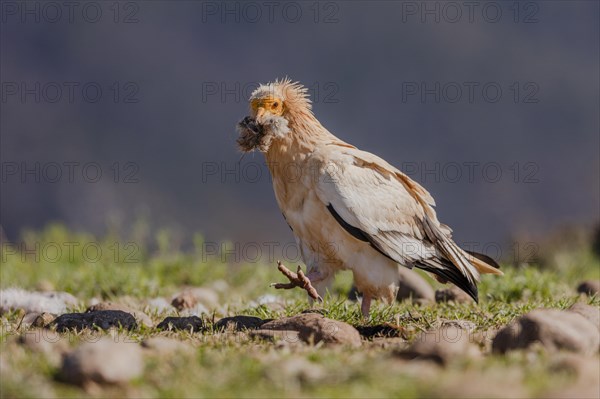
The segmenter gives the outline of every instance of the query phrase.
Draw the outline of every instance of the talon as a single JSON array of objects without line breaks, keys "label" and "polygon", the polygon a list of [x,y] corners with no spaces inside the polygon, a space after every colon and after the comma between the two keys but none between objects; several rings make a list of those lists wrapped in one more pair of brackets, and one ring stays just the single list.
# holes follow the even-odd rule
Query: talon
[{"label": "talon", "polygon": [[310,279],[307,278],[302,271],[301,266],[298,266],[297,273],[293,272],[286,267],[278,260],[278,269],[283,275],[287,277],[290,282],[288,283],[273,283],[269,286],[279,289],[291,289],[297,287],[299,287],[307,291],[308,294],[311,298],[320,302],[323,302],[323,300],[312,285]]}]

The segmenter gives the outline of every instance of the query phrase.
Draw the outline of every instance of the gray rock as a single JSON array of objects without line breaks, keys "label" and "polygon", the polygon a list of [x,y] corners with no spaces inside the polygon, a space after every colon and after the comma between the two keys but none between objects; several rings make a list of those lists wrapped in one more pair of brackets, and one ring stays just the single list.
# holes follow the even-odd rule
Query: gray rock
[{"label": "gray rock", "polygon": [[162,330],[192,330],[192,332],[198,332],[204,330],[204,325],[203,320],[196,316],[190,316],[188,317],[167,317],[161,322],[157,325],[157,329]]},{"label": "gray rock", "polygon": [[497,353],[504,353],[510,350],[529,348],[532,344],[538,343],[548,350],[555,350],[562,349],[574,352],[588,354],[597,352],[600,344],[600,333],[597,327],[584,317],[572,311],[564,311],[553,309],[538,309],[520,317],[499,331],[492,341],[492,350]]},{"label": "gray rock", "polygon": [[589,296],[599,295],[600,293],[600,280],[588,280],[580,283],[577,288],[577,292],[580,293],[585,294]]},{"label": "gray rock", "polygon": [[28,291],[18,288],[9,288],[0,290],[0,314],[8,311],[22,309],[27,313],[31,313],[35,312],[42,313],[44,312],[58,314],[66,312],[68,308],[76,306],[79,301],[72,295],[65,292],[44,292]]},{"label": "gray rock", "polygon": [[158,313],[159,314],[172,311],[172,306],[166,299],[162,298],[158,297],[160,298],[153,298],[147,301],[148,307],[150,312]]},{"label": "gray rock", "polygon": [[260,318],[251,316],[239,315],[241,316],[226,317],[221,319],[216,322],[214,326],[216,330],[220,330],[231,329],[238,331],[259,329],[262,325],[271,320],[264,320]]},{"label": "gray rock", "polygon": [[91,382],[102,384],[123,384],[142,375],[143,367],[142,351],[139,345],[135,343],[115,342],[109,338],[103,338],[96,342],[85,342],[75,350],[64,357],[59,376],[61,380],[72,384],[85,385]]},{"label": "gray rock", "polygon": [[426,303],[429,302],[434,302],[435,298],[435,291],[429,283],[415,271],[404,268],[400,268],[401,277],[399,281],[399,289],[397,295],[397,300],[401,301],[410,299],[414,302]]},{"label": "gray rock", "polygon": [[151,318],[146,314],[144,312],[133,309],[125,305],[108,302],[102,302],[93,305],[87,308],[86,312],[93,312],[107,310],[118,310],[133,315],[136,319],[140,323],[147,327],[153,327],[153,323]]},{"label": "gray rock", "polygon": [[219,307],[219,301],[218,294],[214,291],[210,289],[202,287],[195,288],[190,288],[185,290],[173,298],[171,303],[173,307],[180,311],[186,309],[191,309],[195,307],[199,304],[200,305],[207,309],[214,309]]},{"label": "gray rock", "polygon": [[571,306],[568,310],[569,311],[577,313],[581,315],[588,320],[593,324],[600,330],[600,308],[590,305],[584,303],[578,302]]},{"label": "gray rock", "polygon": [[398,356],[404,359],[418,359],[431,360],[441,365],[446,365],[456,358],[463,358],[465,355],[473,357],[479,354],[477,348],[470,343],[470,332],[455,325],[448,325],[434,330],[420,333],[410,345],[407,349],[394,353]]},{"label": "gray rock", "polygon": [[171,305],[180,311],[184,309],[188,309],[193,308],[197,304],[197,300],[194,295],[190,292],[183,292],[172,298]]},{"label": "gray rock", "polygon": [[314,313],[308,313],[274,320],[266,323],[261,326],[261,330],[288,330],[297,331],[301,340],[307,343],[314,344],[321,342],[328,344],[344,344],[354,346],[361,346],[361,340],[359,332],[352,326],[346,323],[326,318],[320,314]]},{"label": "gray rock", "polygon": [[85,313],[76,313],[64,314],[56,318],[48,327],[56,327],[57,331],[62,332],[70,330],[80,331],[86,329],[100,329],[107,330],[111,328],[122,328],[132,330],[137,328],[137,324],[133,315],[117,310],[105,310]]}]

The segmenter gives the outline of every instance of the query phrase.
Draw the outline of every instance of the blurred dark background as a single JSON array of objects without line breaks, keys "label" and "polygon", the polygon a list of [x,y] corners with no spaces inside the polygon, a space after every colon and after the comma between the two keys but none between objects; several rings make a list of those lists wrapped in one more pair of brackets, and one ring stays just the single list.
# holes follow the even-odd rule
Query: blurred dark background
[{"label": "blurred dark background", "polygon": [[201,232],[207,240],[260,241],[293,241],[291,233],[279,213],[261,153],[241,158],[235,146],[235,123],[247,113],[247,97],[258,83],[288,76],[310,87],[316,116],[334,134],[389,161],[423,184],[436,197],[439,219],[453,227],[458,242],[503,242],[513,236],[541,234],[565,224],[591,226],[599,220],[600,145],[599,140],[599,1],[478,2],[391,2],[387,1],[299,2],[98,1],[72,3],[2,1],[1,46],[1,224],[9,239],[16,239],[23,228],[39,228],[54,220],[74,228],[102,234],[108,228],[126,231],[140,218],[157,227],[168,227],[190,242],[192,232]]}]

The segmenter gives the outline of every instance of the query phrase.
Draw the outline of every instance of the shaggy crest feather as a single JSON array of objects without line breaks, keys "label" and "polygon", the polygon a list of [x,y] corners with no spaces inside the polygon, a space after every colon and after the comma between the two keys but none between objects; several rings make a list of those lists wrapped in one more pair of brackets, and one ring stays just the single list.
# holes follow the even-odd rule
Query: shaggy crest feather
[{"label": "shaggy crest feather", "polygon": [[312,114],[312,103],[309,97],[308,89],[299,82],[294,82],[288,77],[282,79],[278,79],[273,82],[265,84],[260,84],[258,88],[251,94],[250,100],[272,96],[280,98],[285,102],[286,110],[293,112],[307,112]]}]

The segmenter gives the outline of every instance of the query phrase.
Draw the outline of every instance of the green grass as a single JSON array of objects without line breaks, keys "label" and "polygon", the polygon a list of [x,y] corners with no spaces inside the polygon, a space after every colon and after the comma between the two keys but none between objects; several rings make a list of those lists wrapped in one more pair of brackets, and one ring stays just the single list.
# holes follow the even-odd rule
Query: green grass
[{"label": "green grass", "polygon": [[[483,357],[475,359],[459,359],[444,368],[429,363],[402,361],[392,355],[393,348],[368,341],[360,348],[295,345],[281,346],[252,339],[245,333],[208,331],[200,334],[159,332],[146,328],[120,334],[135,343],[151,336],[167,335],[183,340],[189,346],[185,351],[167,354],[146,354],[144,376],[125,387],[97,387],[85,390],[56,381],[59,363],[47,356],[17,344],[17,336],[31,331],[17,327],[23,315],[15,311],[2,314],[0,393],[2,397],[112,397],[403,397],[512,396],[535,397],[563,389],[576,381],[576,377],[552,367],[557,355],[536,351],[511,353],[505,356],[489,355],[489,339],[480,341]],[[54,244],[64,249],[73,243],[97,243],[103,254],[90,260],[77,251],[71,257],[66,250],[56,259],[48,253],[38,258],[4,250],[0,272],[0,286],[30,289],[46,285],[73,294],[82,302],[75,310],[83,310],[92,298],[127,303],[148,312],[155,323],[176,310],[161,314],[149,312],[148,299],[158,297],[168,298],[188,286],[212,286],[216,281],[225,282],[227,288],[219,293],[221,306],[214,313],[204,316],[208,324],[219,317],[240,314],[271,318],[297,314],[310,307],[304,293],[298,290],[275,291],[267,284],[284,279],[272,264],[225,264],[217,258],[205,259],[199,253],[202,242],[199,236],[195,239],[196,248],[183,252],[169,246],[169,235],[163,231],[149,244],[136,246],[134,262],[127,262],[127,240],[111,234],[100,238],[70,231],[59,225],[52,225],[40,232],[27,232],[22,236],[29,248],[43,248],[48,252]],[[599,278],[600,261],[584,248],[558,258],[561,264],[540,269],[533,266],[504,268],[505,277],[484,276],[480,288],[480,304],[444,304],[416,305],[406,302],[387,305],[375,303],[370,321],[365,322],[360,315],[358,305],[345,299],[351,285],[351,274],[341,273],[321,308],[325,316],[355,325],[390,323],[400,323],[409,341],[418,333],[439,325],[441,320],[467,319],[476,325],[476,330],[491,339],[495,330],[530,310],[542,307],[565,309],[580,299],[600,307],[600,298],[581,298],[574,290],[580,280]],[[286,303],[282,309],[256,304],[256,299],[265,294],[277,295]],[[71,348],[91,336],[111,333],[86,332],[79,334],[67,334]],[[397,340],[389,345],[406,345]]]}]

